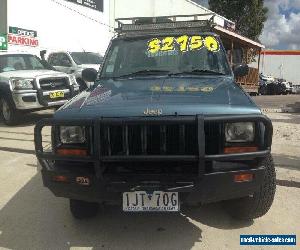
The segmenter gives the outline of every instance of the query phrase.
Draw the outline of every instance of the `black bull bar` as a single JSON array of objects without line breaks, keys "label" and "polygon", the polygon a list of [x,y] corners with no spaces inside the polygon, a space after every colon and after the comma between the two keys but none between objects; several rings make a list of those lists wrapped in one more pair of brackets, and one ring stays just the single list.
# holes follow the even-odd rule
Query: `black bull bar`
[{"label": "black bull bar", "polygon": [[[111,118],[87,119],[77,119],[59,120],[51,118],[42,120],[37,123],[34,130],[34,139],[36,155],[39,160],[59,160],[68,161],[91,162],[98,163],[105,162],[140,161],[191,161],[198,162],[199,166],[199,174],[200,176],[204,174],[204,169],[205,161],[213,161],[248,160],[258,158],[262,158],[266,156],[270,153],[271,149],[273,129],[270,119],[259,113],[258,115],[234,115],[212,116],[205,116],[201,115],[193,116],[172,116],[150,117]],[[100,139],[100,129],[101,125],[133,125],[137,124],[154,125],[181,124],[197,123],[197,142],[198,147],[196,155],[121,155],[101,156],[99,143]],[[204,126],[205,122],[250,122],[263,123],[265,127],[264,132],[264,145],[260,145],[262,150],[255,152],[243,153],[225,154],[209,155],[205,154],[205,135]],[[62,156],[56,155],[53,151],[49,152],[44,151],[42,141],[42,129],[47,126],[88,126],[93,127],[94,133],[90,139],[93,149],[90,155],[86,156]]]}]

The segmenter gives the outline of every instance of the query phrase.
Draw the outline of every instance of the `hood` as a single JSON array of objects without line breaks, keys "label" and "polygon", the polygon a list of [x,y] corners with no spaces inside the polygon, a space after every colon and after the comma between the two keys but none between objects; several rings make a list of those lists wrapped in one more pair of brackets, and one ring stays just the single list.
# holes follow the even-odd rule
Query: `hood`
[{"label": "hood", "polygon": [[55,113],[55,118],[73,118],[122,117],[145,116],[144,112],[148,115],[147,110],[159,110],[159,114],[164,116],[175,115],[190,115],[203,114],[207,115],[226,114],[259,114],[260,110],[254,103],[250,97],[235,83],[231,77],[208,77],[198,78],[193,77],[158,77],[134,79],[115,80],[107,80],[99,82],[94,88],[81,93],[63,106],[59,111]]},{"label": "hood", "polygon": [[58,76],[68,76],[64,73],[50,70],[20,70],[18,71],[12,71],[4,72],[0,73],[1,76],[5,78],[17,77],[24,78],[33,78],[49,76],[49,77]]}]

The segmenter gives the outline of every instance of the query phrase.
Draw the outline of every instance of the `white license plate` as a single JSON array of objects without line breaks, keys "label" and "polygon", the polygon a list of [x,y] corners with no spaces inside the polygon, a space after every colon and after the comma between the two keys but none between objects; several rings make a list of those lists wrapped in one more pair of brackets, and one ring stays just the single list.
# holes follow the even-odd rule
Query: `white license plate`
[{"label": "white license plate", "polygon": [[134,192],[127,192],[123,193],[123,211],[128,212],[175,212],[179,211],[179,199],[178,192],[168,192],[156,191],[152,193],[148,193],[144,191],[138,191]]}]

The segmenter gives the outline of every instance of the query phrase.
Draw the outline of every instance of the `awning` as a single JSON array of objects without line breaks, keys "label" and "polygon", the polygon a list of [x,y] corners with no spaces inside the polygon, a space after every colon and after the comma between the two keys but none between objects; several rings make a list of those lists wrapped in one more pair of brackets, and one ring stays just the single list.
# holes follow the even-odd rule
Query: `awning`
[{"label": "awning", "polygon": [[233,40],[234,42],[238,42],[238,43],[247,47],[259,49],[265,48],[265,46],[261,44],[243,36],[219,26],[215,26],[214,28],[218,34],[222,37],[225,37],[229,39],[227,40]]}]

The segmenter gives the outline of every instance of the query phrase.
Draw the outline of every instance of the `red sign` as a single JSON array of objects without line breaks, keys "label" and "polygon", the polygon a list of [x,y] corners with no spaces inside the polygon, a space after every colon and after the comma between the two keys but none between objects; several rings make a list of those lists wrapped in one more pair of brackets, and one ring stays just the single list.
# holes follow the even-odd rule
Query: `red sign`
[{"label": "red sign", "polygon": [[21,36],[13,34],[8,34],[8,43],[10,44],[26,46],[36,47],[39,46],[39,42],[37,38],[31,37]]}]

